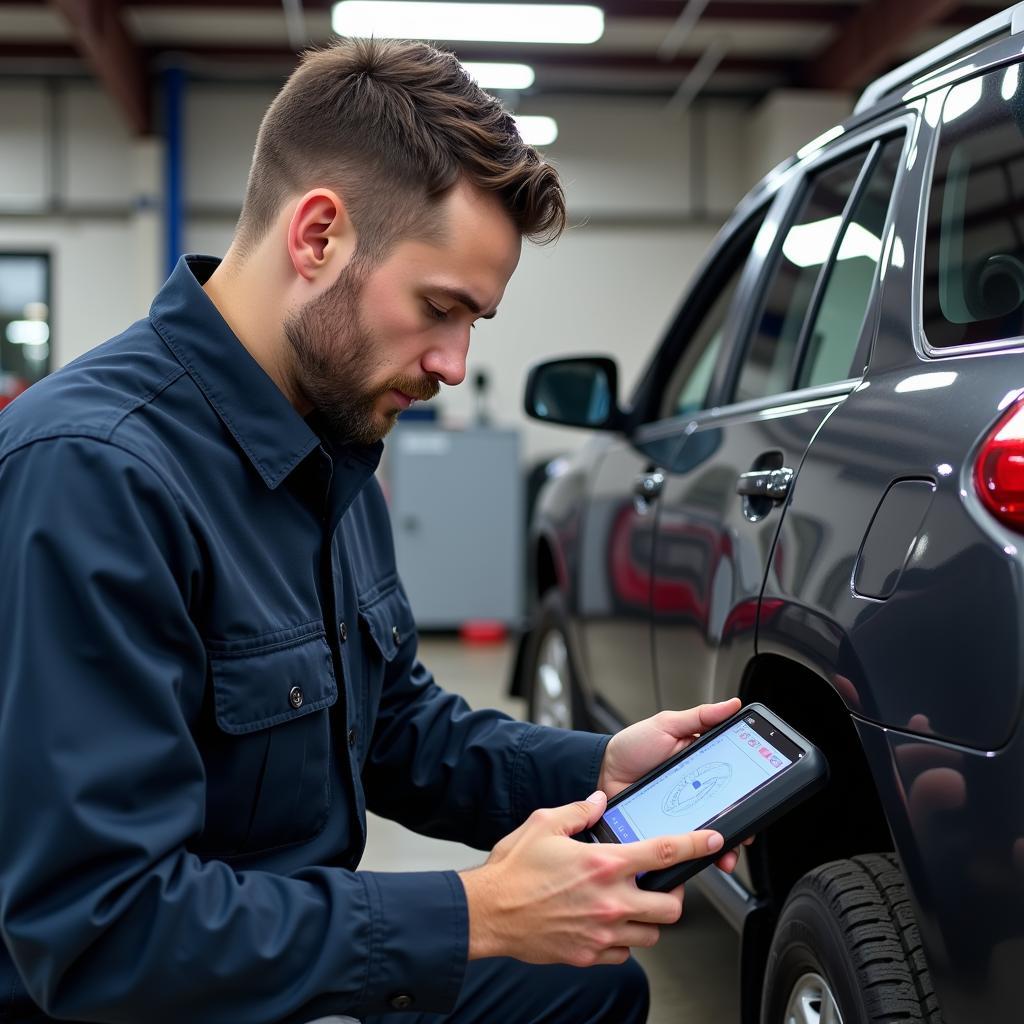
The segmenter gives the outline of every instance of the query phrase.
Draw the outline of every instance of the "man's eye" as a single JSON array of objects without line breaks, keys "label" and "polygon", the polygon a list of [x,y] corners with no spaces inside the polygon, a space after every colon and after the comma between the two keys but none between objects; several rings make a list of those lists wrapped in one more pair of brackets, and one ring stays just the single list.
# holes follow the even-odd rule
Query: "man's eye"
[{"label": "man's eye", "polygon": [[448,319],[448,312],[436,306],[432,303],[428,301],[426,304],[428,313],[433,319],[443,322]]}]

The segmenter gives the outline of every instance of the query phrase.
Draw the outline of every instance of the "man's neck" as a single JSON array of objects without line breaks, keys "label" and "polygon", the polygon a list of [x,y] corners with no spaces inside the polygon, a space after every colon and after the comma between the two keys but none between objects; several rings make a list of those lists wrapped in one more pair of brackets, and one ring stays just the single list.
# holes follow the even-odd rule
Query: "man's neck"
[{"label": "man's neck", "polygon": [[242,262],[231,249],[202,288],[237,338],[302,416],[309,412],[308,404],[295,385],[288,368],[287,341],[283,328],[283,321],[286,314],[284,299],[274,286],[275,276],[273,268],[265,265],[267,257],[258,251]]}]

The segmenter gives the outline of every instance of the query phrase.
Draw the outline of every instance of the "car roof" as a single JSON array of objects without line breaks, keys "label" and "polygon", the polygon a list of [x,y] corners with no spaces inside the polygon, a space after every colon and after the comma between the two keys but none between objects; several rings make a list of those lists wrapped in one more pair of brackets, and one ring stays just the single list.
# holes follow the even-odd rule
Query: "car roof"
[{"label": "car roof", "polygon": [[907,93],[922,94],[934,87],[954,81],[962,75],[979,69],[978,54],[993,42],[1020,33],[1024,28],[1024,3],[1018,3],[945,41],[876,80],[866,87],[854,109],[854,116],[869,112],[874,113],[902,102],[908,98]]},{"label": "car roof", "polygon": [[885,113],[899,108],[908,101],[1012,59],[1024,56],[1024,2],[1020,2],[964,31],[877,79],[865,89],[850,116],[785,159],[758,182],[737,205],[720,232],[721,237],[728,236],[781,185],[792,168],[827,145],[830,140],[842,136]]}]

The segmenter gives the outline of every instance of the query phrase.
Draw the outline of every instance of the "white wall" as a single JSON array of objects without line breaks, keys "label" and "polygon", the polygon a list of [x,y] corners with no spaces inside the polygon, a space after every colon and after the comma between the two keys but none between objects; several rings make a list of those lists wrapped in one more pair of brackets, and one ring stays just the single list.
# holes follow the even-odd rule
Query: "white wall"
[{"label": "white wall", "polygon": [[803,90],[779,89],[768,95],[750,114],[748,121],[748,151],[750,158],[744,184],[748,189],[781,162],[820,135],[846,119],[853,110],[855,97],[850,94]]},{"label": "white wall", "polygon": [[[527,458],[577,446],[585,435],[528,422],[519,410],[525,368],[533,361],[560,353],[603,352],[619,360],[624,392],[632,385],[720,222],[749,186],[749,167],[774,164],[785,117],[775,105],[763,104],[752,133],[749,111],[739,103],[700,104],[692,116],[668,112],[662,101],[555,98],[523,101],[521,113],[548,113],[559,119],[560,137],[545,153],[557,165],[566,184],[573,226],[555,247],[528,246],[497,318],[476,330],[468,371],[487,370],[492,382],[491,409],[497,423],[522,427]],[[159,210],[161,143],[132,140],[103,92],[89,82],[0,82],[0,249],[47,249],[54,254],[54,358],[59,366],[143,315],[164,274]],[[186,249],[222,255],[230,241],[259,121],[274,94],[274,87],[240,83],[193,83],[186,95],[185,178],[189,215],[185,227]],[[465,422],[472,416],[473,396],[467,384],[441,395],[441,411],[454,422]],[[786,152],[808,140],[784,135]]]},{"label": "white wall", "polygon": [[0,250],[50,252],[52,277],[52,366],[64,364],[146,314],[152,295],[161,281],[161,239],[159,205],[161,144],[156,139],[134,140],[106,95],[93,85],[48,82],[0,83]]}]

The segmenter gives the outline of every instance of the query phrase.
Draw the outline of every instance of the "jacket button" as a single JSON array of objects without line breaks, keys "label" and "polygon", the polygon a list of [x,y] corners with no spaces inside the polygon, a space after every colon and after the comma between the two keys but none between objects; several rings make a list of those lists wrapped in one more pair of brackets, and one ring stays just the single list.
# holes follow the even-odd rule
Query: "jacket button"
[{"label": "jacket button", "polygon": [[346,623],[342,620],[339,625],[339,634],[341,642],[345,642],[347,639],[348,632]]},{"label": "jacket button", "polygon": [[401,993],[391,998],[390,1003],[393,1008],[399,1010],[408,1009],[413,1003],[413,998],[409,995],[405,993]]},{"label": "jacket button", "polygon": [[392,635],[394,640],[396,644],[401,644],[401,634],[396,624],[392,628]]},{"label": "jacket button", "polygon": [[354,748],[356,744],[356,737],[357,735],[355,729],[349,729],[347,736],[347,740],[349,748]]},{"label": "jacket button", "polygon": [[296,686],[289,691],[289,701],[293,708],[299,709],[303,705],[304,699],[303,693],[300,687]]}]

